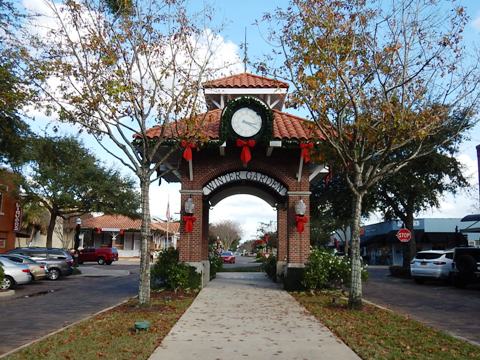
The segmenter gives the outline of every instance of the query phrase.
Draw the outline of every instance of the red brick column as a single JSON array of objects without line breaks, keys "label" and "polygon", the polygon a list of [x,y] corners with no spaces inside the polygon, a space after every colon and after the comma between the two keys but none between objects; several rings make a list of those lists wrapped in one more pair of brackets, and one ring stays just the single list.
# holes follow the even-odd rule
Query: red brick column
[{"label": "red brick column", "polygon": [[180,261],[185,262],[200,262],[202,260],[202,245],[204,225],[203,224],[203,195],[201,190],[181,190],[181,210],[182,218],[185,213],[184,205],[186,200],[191,197],[195,206],[194,213],[193,215],[196,219],[193,226],[193,230],[190,234],[185,232],[185,223],[181,220],[180,237],[178,244],[180,255]]},{"label": "red brick column", "polygon": [[277,210],[277,226],[278,246],[277,261],[287,261],[287,255],[288,233],[288,214],[287,209],[279,206]]},{"label": "red brick column", "polygon": [[[288,210],[288,222],[287,226],[288,230],[288,247],[287,254],[289,267],[300,267],[307,262],[310,249],[310,216],[309,191],[303,192],[288,192],[288,202],[287,206]],[[305,229],[303,233],[298,233],[296,226],[295,216],[296,218],[295,205],[301,199],[305,203],[306,207],[305,217],[306,215],[308,217],[308,221],[305,225]]]}]

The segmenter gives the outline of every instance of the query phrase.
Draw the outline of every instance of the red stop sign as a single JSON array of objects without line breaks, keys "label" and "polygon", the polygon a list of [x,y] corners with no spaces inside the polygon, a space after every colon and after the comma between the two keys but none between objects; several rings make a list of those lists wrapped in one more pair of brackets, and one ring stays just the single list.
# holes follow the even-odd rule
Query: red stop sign
[{"label": "red stop sign", "polygon": [[411,239],[411,234],[410,230],[406,229],[407,228],[402,228],[397,232],[396,236],[400,242],[409,242]]}]

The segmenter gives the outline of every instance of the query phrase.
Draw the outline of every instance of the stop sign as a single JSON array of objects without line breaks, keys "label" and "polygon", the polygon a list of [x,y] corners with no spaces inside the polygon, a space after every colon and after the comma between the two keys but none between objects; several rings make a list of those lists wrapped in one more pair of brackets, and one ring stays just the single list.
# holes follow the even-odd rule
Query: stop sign
[{"label": "stop sign", "polygon": [[402,228],[397,232],[396,236],[400,242],[409,242],[411,239],[411,234],[410,230],[406,229],[407,228]]}]

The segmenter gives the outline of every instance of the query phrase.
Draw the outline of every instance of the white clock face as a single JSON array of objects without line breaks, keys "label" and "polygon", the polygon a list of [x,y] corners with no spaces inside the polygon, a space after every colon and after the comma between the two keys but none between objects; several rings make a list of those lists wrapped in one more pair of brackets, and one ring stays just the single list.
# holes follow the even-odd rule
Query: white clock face
[{"label": "white clock face", "polygon": [[253,110],[249,108],[241,108],[233,114],[231,121],[231,125],[234,132],[239,135],[246,138],[251,137],[257,134],[261,130],[262,124],[262,117]]}]

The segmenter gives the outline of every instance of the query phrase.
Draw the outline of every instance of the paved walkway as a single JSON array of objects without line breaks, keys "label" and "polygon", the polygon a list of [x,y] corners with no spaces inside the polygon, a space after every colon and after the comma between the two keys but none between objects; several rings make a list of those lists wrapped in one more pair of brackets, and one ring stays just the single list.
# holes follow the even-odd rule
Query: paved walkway
[{"label": "paved walkway", "polygon": [[291,360],[314,360],[333,359],[337,360],[360,359],[357,355],[312,316],[287,293],[266,278],[263,273],[218,273],[216,279],[201,291],[191,306],[180,319],[149,359],[154,360],[166,359],[171,360],[181,359],[208,360],[260,359]]}]

